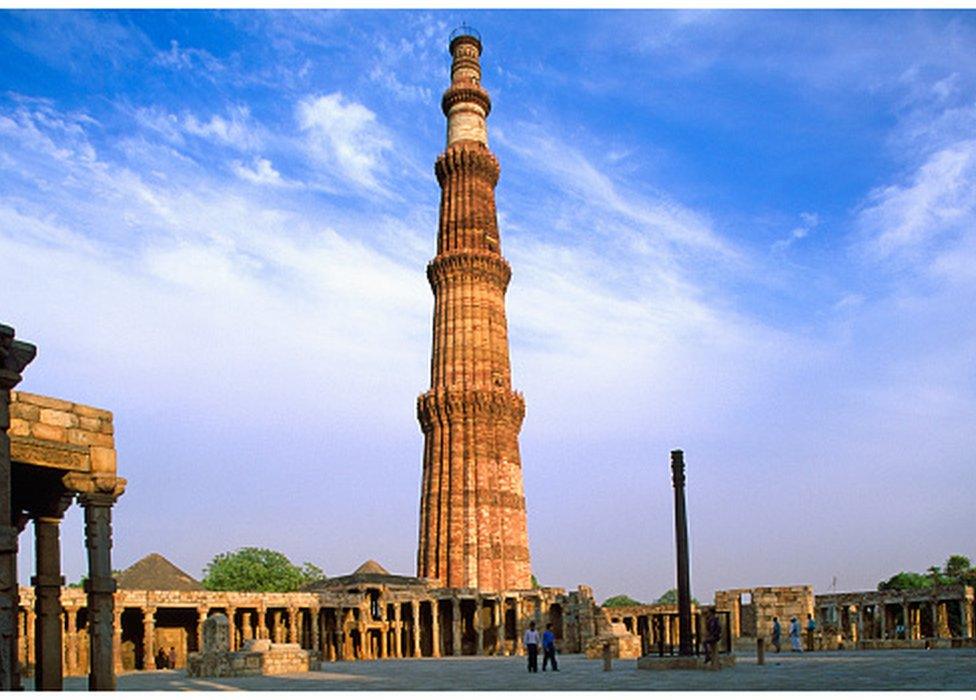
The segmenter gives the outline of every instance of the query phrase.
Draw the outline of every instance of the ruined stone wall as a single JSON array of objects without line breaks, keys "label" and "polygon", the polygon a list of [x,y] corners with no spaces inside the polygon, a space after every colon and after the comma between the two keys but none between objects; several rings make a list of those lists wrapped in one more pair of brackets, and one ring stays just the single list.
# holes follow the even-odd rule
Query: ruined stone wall
[{"label": "ruined stone wall", "polygon": [[[771,634],[773,617],[779,617],[785,639],[791,616],[795,616],[803,624],[808,614],[814,613],[814,597],[812,585],[746,588],[715,591],[715,606],[716,610],[729,612],[733,638],[763,636],[768,638]],[[746,595],[752,600],[745,605],[742,598]]]}]

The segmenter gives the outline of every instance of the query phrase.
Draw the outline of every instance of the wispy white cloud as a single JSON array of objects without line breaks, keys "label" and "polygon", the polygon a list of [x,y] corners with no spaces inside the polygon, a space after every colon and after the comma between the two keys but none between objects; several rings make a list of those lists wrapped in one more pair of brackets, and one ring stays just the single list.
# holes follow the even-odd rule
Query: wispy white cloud
[{"label": "wispy white cloud", "polygon": [[240,161],[234,161],[231,166],[234,173],[240,178],[254,184],[277,186],[283,186],[291,184],[282,178],[280,174],[267,159],[258,157],[254,159],[253,166],[248,166]]},{"label": "wispy white cloud", "polygon": [[139,126],[157,133],[173,144],[184,145],[187,136],[201,139],[237,150],[244,151],[258,149],[263,143],[263,128],[254,122],[248,106],[237,104],[228,106],[223,114],[212,114],[207,117],[202,117],[188,111],[178,115],[158,106],[142,107],[132,110],[133,118]]},{"label": "wispy white cloud", "polygon": [[802,212],[799,217],[803,225],[797,226],[790,231],[789,235],[774,242],[772,248],[775,250],[782,250],[807,237],[810,232],[819,225],[819,217],[816,213]]},{"label": "wispy white cloud", "polygon": [[158,65],[177,70],[190,70],[201,69],[207,73],[220,74],[225,71],[225,66],[221,61],[205,50],[191,47],[180,47],[179,42],[173,38],[170,42],[169,50],[156,52],[153,62]]},{"label": "wispy white cloud", "polygon": [[202,121],[192,114],[187,114],[183,117],[182,126],[185,132],[203,138],[211,139],[242,150],[257,147],[260,143],[260,138],[250,124],[250,110],[245,106],[235,106],[229,110],[227,117],[216,114],[211,116],[209,120]]},{"label": "wispy white cloud", "polygon": [[407,20],[409,28],[405,35],[392,39],[384,35],[378,37],[373,57],[373,64],[369,71],[369,77],[383,93],[392,95],[397,101],[431,103],[434,93],[444,88],[445,49],[444,38],[450,30],[445,23],[425,13],[418,16],[410,16]]},{"label": "wispy white cloud", "polygon": [[384,156],[392,151],[393,144],[385,129],[380,125],[374,112],[358,102],[347,100],[340,92],[322,96],[309,96],[300,102],[297,109],[297,115],[300,127],[305,133],[308,145],[314,155],[324,164],[335,168],[347,181],[358,187],[380,193],[389,194],[379,179],[386,171]]},{"label": "wispy white cloud", "polygon": [[871,252],[880,258],[904,261],[916,261],[931,254],[933,245],[939,248],[976,235],[976,140],[965,140],[935,152],[904,182],[879,188],[872,192],[858,218],[859,226],[868,240]]},{"label": "wispy white cloud", "polygon": [[731,245],[715,232],[707,216],[681,205],[662,192],[639,193],[632,191],[612,176],[612,169],[601,169],[567,138],[557,138],[551,128],[521,122],[517,128],[519,136],[517,140],[508,136],[508,132],[497,129],[493,132],[496,140],[524,159],[525,165],[546,176],[558,188],[561,195],[571,197],[590,208],[595,208],[604,214],[625,222],[635,247],[660,253],[669,246],[679,246],[733,259],[737,254]]}]

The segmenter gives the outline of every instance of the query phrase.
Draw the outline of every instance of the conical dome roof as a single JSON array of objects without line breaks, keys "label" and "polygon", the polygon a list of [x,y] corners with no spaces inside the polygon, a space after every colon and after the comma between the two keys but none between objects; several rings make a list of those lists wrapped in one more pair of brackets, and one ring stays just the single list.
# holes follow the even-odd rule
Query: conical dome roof
[{"label": "conical dome roof", "polygon": [[365,562],[354,571],[354,574],[371,574],[390,575],[387,570],[374,560],[370,559]]},{"label": "conical dome roof", "polygon": [[120,589],[135,590],[203,590],[201,583],[157,553],[151,553],[120,573],[115,576]]}]

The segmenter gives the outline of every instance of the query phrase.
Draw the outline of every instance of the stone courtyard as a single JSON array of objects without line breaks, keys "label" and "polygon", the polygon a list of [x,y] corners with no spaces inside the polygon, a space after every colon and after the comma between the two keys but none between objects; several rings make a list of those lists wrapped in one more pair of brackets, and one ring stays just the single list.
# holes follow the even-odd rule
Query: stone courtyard
[{"label": "stone courtyard", "polygon": [[[190,679],[184,671],[129,672],[118,677],[118,690],[254,690],[258,691],[447,690],[559,690],[741,690],[941,690],[976,691],[976,649],[937,649],[929,650],[854,651],[767,655],[765,666],[758,666],[754,656],[740,656],[738,666],[720,671],[637,671],[635,661],[615,661],[611,672],[603,672],[603,661],[586,659],[582,654],[559,657],[560,672],[527,674],[524,657],[470,657],[330,663],[320,671],[292,675],[210,679]],[[64,686],[68,690],[84,690],[84,678],[67,678]]]}]

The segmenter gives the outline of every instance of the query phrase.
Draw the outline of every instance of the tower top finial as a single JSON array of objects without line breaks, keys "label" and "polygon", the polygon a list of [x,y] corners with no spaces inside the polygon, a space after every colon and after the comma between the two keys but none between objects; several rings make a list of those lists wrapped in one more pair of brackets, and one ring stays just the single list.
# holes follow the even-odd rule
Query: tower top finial
[{"label": "tower top finial", "polygon": [[464,39],[469,40],[474,40],[480,53],[482,48],[480,32],[474,28],[462,22],[462,24],[451,32],[449,39],[449,51],[453,54],[455,42]]}]

